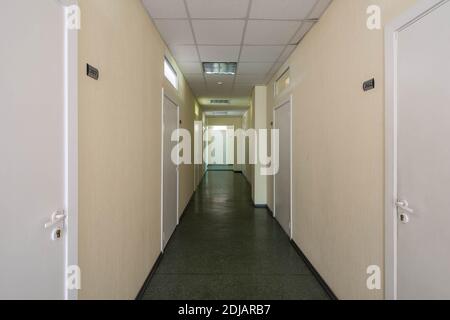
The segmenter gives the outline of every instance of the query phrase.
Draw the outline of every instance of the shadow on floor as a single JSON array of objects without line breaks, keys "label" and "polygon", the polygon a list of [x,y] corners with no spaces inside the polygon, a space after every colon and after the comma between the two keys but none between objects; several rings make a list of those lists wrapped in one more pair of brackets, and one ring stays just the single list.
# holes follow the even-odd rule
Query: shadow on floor
[{"label": "shadow on floor", "polygon": [[243,175],[225,171],[209,171],[186,211],[181,223],[169,243],[159,266],[145,291],[143,299],[152,300],[305,300],[328,299],[328,296],[291,245],[287,236],[276,221],[268,213],[267,209],[253,208],[250,187]]}]

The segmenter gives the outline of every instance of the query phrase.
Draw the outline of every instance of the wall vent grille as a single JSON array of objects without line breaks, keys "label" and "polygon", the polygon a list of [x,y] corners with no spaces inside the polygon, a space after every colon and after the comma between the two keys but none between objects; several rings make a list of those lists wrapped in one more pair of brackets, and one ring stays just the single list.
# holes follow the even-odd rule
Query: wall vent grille
[{"label": "wall vent grille", "polygon": [[214,99],[209,101],[211,102],[209,103],[214,104],[230,104],[230,100],[216,99]]}]

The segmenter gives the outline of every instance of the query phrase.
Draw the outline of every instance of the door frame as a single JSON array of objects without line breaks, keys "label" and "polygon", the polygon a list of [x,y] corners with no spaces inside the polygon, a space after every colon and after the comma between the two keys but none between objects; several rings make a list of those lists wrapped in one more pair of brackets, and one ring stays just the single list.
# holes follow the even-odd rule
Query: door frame
[{"label": "door frame", "polygon": [[[273,110],[273,117],[274,127],[276,127],[276,111],[283,107],[287,104],[289,104],[290,114],[290,156],[290,234],[289,236],[292,241],[293,237],[293,117],[292,113],[293,109],[293,95],[291,94],[288,99],[286,99],[282,102],[276,105]],[[273,177],[273,217],[276,218],[276,174]]]},{"label": "door frame", "polygon": [[[78,56],[78,30],[69,30],[66,26],[64,37],[65,50],[64,65],[64,75],[65,81],[64,88],[65,130],[64,134],[65,156],[65,206],[67,210],[66,227],[67,225],[67,235],[65,239],[65,267],[64,276],[67,277],[68,266],[78,266],[78,207],[79,203],[78,192],[78,179],[79,175],[78,162]],[[78,290],[69,290],[67,284],[68,279],[64,279],[64,292],[66,300],[78,300]],[[65,27],[67,23],[68,14],[66,8],[73,5],[78,6],[78,0],[58,0],[64,10]]]},{"label": "door frame", "polygon": [[[166,93],[164,88],[162,88],[161,118],[161,252],[164,252],[164,223],[163,225],[164,219],[164,150],[165,152],[164,145],[164,104],[165,98],[169,100],[176,106],[177,110],[177,129],[180,129],[180,109],[179,104]],[[180,182],[179,174],[179,170],[180,166],[176,166],[177,180],[176,204],[177,224],[178,227],[180,221],[179,210],[179,180]],[[179,155],[176,156],[179,158]]]},{"label": "door frame", "polygon": [[385,99],[385,194],[385,298],[388,300],[397,300],[397,236],[397,227],[398,223],[397,210],[395,203],[398,197],[397,192],[397,119],[398,104],[397,103],[397,83],[398,35],[401,31],[444,4],[450,0],[422,0],[417,4],[387,25],[385,29],[385,90],[386,94]]}]

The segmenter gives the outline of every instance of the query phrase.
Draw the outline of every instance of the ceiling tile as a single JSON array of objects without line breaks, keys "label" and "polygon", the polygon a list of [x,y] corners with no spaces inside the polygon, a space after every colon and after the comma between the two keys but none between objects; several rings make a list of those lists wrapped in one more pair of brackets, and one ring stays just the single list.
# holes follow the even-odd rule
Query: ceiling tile
[{"label": "ceiling tile", "polygon": [[293,19],[302,20],[308,17],[309,14],[318,0],[253,0],[251,9],[250,14],[250,19],[273,19],[286,20]]},{"label": "ceiling tile", "polygon": [[231,86],[234,80],[234,76],[226,75],[206,75],[206,80],[208,84],[212,84],[217,85],[217,82],[223,82],[225,86],[226,85],[230,85]]},{"label": "ceiling tile", "polygon": [[174,19],[177,18],[188,18],[185,6],[183,0],[163,0],[165,1],[157,0],[143,0],[143,4],[147,9],[151,17],[154,19],[163,18],[161,19],[170,18]]},{"label": "ceiling tile", "polygon": [[199,46],[201,61],[206,62],[237,62],[239,57],[240,46]]},{"label": "ceiling tile", "polygon": [[189,83],[190,88],[196,93],[203,94],[207,93],[206,85],[204,83],[202,84],[195,84]]},{"label": "ceiling tile", "polygon": [[245,22],[244,20],[193,20],[192,22],[198,45],[240,45],[244,28]]},{"label": "ceiling tile", "polygon": [[220,86],[216,84],[209,84],[209,82],[207,86],[208,90],[208,94],[209,96],[218,97],[227,97],[231,94],[232,90],[232,86],[230,85],[224,85]]},{"label": "ceiling tile", "polygon": [[179,65],[180,68],[184,75],[185,74],[198,74],[202,73],[202,71],[201,64],[199,63],[184,62],[180,62]]},{"label": "ceiling tile", "polygon": [[249,4],[249,0],[187,0],[187,3],[191,18],[223,18],[227,19],[236,18],[246,18]]},{"label": "ceiling tile", "polygon": [[203,83],[204,85],[204,79],[203,74],[197,74],[199,73],[194,74],[190,74],[186,73],[184,75],[185,79],[189,82],[196,83]]},{"label": "ceiling tile", "polygon": [[292,43],[297,43],[301,41],[307,32],[311,29],[314,24],[314,22],[302,22],[302,24],[300,28],[296,34],[292,41]]},{"label": "ceiling tile", "polygon": [[311,13],[308,18],[313,19],[319,19],[323,14],[326,10],[332,1],[333,0],[319,0],[317,4]]},{"label": "ceiling tile", "polygon": [[200,60],[199,59],[196,46],[192,45],[175,45],[170,47],[171,49],[172,54],[177,62],[197,62]]},{"label": "ceiling tile", "polygon": [[279,57],[278,61],[283,62],[287,60],[295,49],[296,49],[296,45],[288,45],[283,52],[283,54]]},{"label": "ceiling tile", "polygon": [[238,74],[258,74],[263,75],[270,71],[273,65],[273,63],[239,63],[238,68]]},{"label": "ceiling tile", "polygon": [[[227,76],[211,75],[207,75],[206,78],[207,87],[209,91],[209,94],[216,95],[230,94],[232,88],[234,77],[235,76]],[[224,83],[220,85],[219,85],[218,82]]]},{"label": "ceiling tile", "polygon": [[200,87],[192,87],[191,85],[191,88],[194,92],[195,96],[198,97],[208,95],[208,89],[207,91],[206,86]]},{"label": "ceiling tile", "polygon": [[278,59],[282,52],[285,47],[283,46],[244,46],[240,58],[240,62],[274,62]]},{"label": "ceiling tile", "polygon": [[265,75],[237,75],[236,78],[235,83],[235,87],[238,86],[244,86],[261,84],[265,83]]},{"label": "ceiling tile", "polygon": [[188,20],[154,20],[157,27],[161,35],[165,41],[169,46],[182,44],[187,45],[194,45],[195,43],[191,29]]},{"label": "ceiling tile", "polygon": [[235,87],[232,91],[231,96],[234,97],[250,96],[252,94],[253,88],[255,86],[251,86],[249,85],[247,86],[235,86]]},{"label": "ceiling tile", "polygon": [[184,74],[185,78],[191,88],[194,92],[197,91],[206,91],[206,86],[204,78],[202,74]]},{"label": "ceiling tile", "polygon": [[204,90],[206,89],[206,85],[204,81],[200,82],[195,82],[189,81],[191,82],[188,82],[190,87],[194,90],[194,89],[197,90]]},{"label": "ceiling tile", "polygon": [[279,21],[257,20],[249,20],[246,33],[244,43],[250,45],[287,45],[296,32],[300,26],[300,22],[294,21]]}]

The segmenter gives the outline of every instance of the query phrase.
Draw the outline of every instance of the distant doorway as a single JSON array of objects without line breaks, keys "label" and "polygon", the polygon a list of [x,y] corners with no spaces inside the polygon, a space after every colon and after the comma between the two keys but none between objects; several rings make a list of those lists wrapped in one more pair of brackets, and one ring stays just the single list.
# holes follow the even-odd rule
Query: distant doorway
[{"label": "distant doorway", "polygon": [[234,126],[208,126],[208,142],[207,159],[208,169],[212,166],[218,168],[222,166],[224,168],[231,166],[231,170],[233,170],[234,160]]},{"label": "distant doorway", "polygon": [[292,135],[292,119],[291,121],[292,108],[291,99],[274,109],[274,129],[279,129],[279,140],[280,142],[278,147],[279,153],[279,170],[274,179],[274,200],[275,208],[274,213],[275,217],[289,237],[292,239],[292,153],[291,149]]}]

